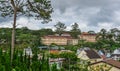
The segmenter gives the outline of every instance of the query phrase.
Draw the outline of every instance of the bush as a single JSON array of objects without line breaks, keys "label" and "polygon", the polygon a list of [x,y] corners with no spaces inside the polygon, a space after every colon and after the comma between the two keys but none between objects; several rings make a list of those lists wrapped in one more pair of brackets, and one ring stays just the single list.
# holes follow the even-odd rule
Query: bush
[{"label": "bush", "polygon": [[50,69],[49,65],[49,61],[47,57],[45,57],[44,53],[43,56],[41,60],[38,60],[37,55],[38,54],[33,54],[35,55],[31,58],[30,56],[25,56],[27,55],[23,56],[23,52],[21,51],[16,51],[14,52],[14,56],[12,65],[11,66],[10,59],[10,52],[9,51],[3,52],[2,53],[2,49],[0,49],[0,71],[52,71],[56,70],[54,71],[57,71],[57,69],[58,68],[54,67],[54,70],[51,70]]}]

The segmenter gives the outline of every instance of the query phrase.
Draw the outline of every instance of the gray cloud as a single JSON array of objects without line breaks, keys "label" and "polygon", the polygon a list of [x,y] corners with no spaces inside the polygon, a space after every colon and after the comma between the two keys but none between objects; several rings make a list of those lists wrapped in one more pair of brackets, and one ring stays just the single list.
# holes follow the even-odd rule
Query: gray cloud
[{"label": "gray cloud", "polygon": [[[78,22],[81,26],[82,21],[81,23],[80,20],[84,21],[82,22],[86,22],[85,24],[87,25],[86,28],[82,28],[82,30],[87,31],[90,29],[93,30],[97,30],[103,28],[106,28],[105,25],[106,26],[108,26],[112,24],[112,27],[109,28],[113,28],[116,27],[120,26],[120,21],[118,21],[119,19],[120,20],[116,14],[116,17],[114,12],[117,11],[119,14],[120,12],[120,11],[118,11],[120,7],[120,0],[68,0],[70,1],[66,0],[52,0],[52,3],[55,9],[59,9],[59,10],[61,14],[63,19],[67,19],[66,18],[64,14],[67,12],[68,14],[72,14],[71,15],[71,19],[69,18],[70,19],[66,21],[69,21],[69,25],[70,24],[74,22]],[[75,17],[76,15],[76,19],[73,19],[73,17]],[[115,19],[117,18],[118,19],[117,22]],[[73,11],[68,11],[70,9]],[[102,25],[101,27],[100,25],[101,23]],[[107,24],[107,25],[105,24],[106,22]],[[105,26],[104,27],[103,26],[104,24]],[[74,15],[72,15],[73,14],[74,12]],[[69,17],[70,17],[69,15],[68,18]],[[117,23],[117,26],[116,25]],[[96,27],[98,28],[95,28]],[[89,29],[86,29],[87,28]]]},{"label": "gray cloud", "polygon": [[0,18],[0,23],[3,22],[12,20],[12,18],[10,17],[3,17],[5,18],[1,17]]},{"label": "gray cloud", "polygon": [[[120,5],[120,0],[51,0],[51,1],[54,11],[52,15],[52,17],[53,21],[48,23],[49,24],[43,24],[43,26],[40,22],[42,21],[36,21],[32,18],[28,19],[24,17],[21,17],[21,19],[18,19],[18,20],[22,25],[22,26],[26,26],[30,28],[30,29],[49,28],[53,28],[55,24],[59,21],[60,21],[66,24],[66,26],[68,26],[67,30],[68,30],[72,29],[70,28],[71,24],[74,24],[72,23],[76,22],[78,23],[81,30],[84,31],[93,30],[98,31],[103,28],[111,29],[112,28],[120,28],[120,9],[119,11]],[[10,23],[9,21],[12,19],[8,19],[0,18],[0,23],[1,21],[3,25],[4,23],[4,21],[8,21],[8,23]],[[25,23],[24,22],[29,24],[31,25],[26,25],[21,23]],[[23,22],[19,21],[19,20],[23,20],[25,21]],[[33,24],[34,22],[34,25],[32,26],[30,26]]]},{"label": "gray cloud", "polygon": [[[52,3],[55,8],[59,8],[61,11],[67,8],[67,7],[71,7],[76,6],[82,9],[82,8],[95,7],[108,7],[113,6],[111,7],[118,5],[116,4],[120,4],[117,2],[120,2],[119,0],[52,0]],[[111,4],[112,4],[112,5],[111,6]]]}]

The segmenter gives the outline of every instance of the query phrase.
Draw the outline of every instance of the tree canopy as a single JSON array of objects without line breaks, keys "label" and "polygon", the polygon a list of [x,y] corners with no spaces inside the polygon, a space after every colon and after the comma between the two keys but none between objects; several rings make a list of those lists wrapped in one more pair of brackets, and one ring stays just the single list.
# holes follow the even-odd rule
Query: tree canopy
[{"label": "tree canopy", "polygon": [[22,15],[30,17],[34,17],[34,18],[39,20],[43,20],[43,23],[47,23],[47,22],[51,21],[51,14],[53,10],[51,6],[51,1],[47,0],[0,0],[0,6],[1,16],[4,17],[8,16],[11,17],[13,16],[13,22],[12,26],[13,24],[12,33],[11,48],[11,66],[12,64],[13,56],[14,52],[15,42],[15,36],[16,36],[15,34],[16,24],[17,16],[18,18],[21,14]]},{"label": "tree canopy", "polygon": [[46,22],[51,21],[50,16],[51,18],[51,14],[53,10],[51,6],[51,2],[48,0],[5,0],[3,1],[4,0],[0,1],[0,7],[1,15],[2,17],[6,17],[7,16],[12,17],[16,10],[17,14],[17,18],[18,17],[22,15],[30,17],[33,17],[40,20],[43,19],[45,23]]},{"label": "tree canopy", "polygon": [[56,29],[56,31],[59,35],[60,37],[63,32],[64,30],[65,32],[66,27],[64,23],[60,22],[56,22],[58,23],[55,25],[54,25]]},{"label": "tree canopy", "polygon": [[79,30],[79,25],[76,23],[74,23],[71,27],[73,28],[70,30],[71,34],[72,37],[77,38],[78,38],[78,36],[81,32],[80,28]]}]

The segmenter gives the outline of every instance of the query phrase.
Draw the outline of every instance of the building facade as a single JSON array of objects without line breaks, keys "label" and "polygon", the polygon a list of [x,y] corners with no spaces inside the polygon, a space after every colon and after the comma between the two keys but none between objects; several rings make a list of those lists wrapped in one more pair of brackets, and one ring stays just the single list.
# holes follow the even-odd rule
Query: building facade
[{"label": "building facade", "polygon": [[41,38],[43,44],[48,45],[54,44],[59,45],[70,45],[68,44],[73,45],[79,44],[78,43],[78,39],[74,39],[70,36],[59,36],[51,35],[47,35],[49,36],[45,36]]},{"label": "building facade", "polygon": [[79,34],[79,38],[82,40],[84,40],[88,42],[96,42],[96,36],[98,35],[94,34],[88,33],[87,32],[83,32],[83,34],[82,32],[80,36]]},{"label": "building facade", "polygon": [[83,50],[77,55],[77,59],[78,57],[79,59],[89,61],[91,63],[97,62],[102,60],[102,59],[97,52],[91,49],[86,49],[88,50]]}]

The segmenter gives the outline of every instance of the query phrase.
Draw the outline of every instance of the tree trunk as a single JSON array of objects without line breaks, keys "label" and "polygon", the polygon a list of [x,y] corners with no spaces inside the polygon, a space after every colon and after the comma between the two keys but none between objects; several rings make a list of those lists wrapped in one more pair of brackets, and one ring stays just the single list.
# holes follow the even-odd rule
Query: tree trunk
[{"label": "tree trunk", "polygon": [[15,44],[15,34],[16,22],[17,14],[17,10],[14,10],[14,19],[12,32],[12,33],[11,46],[11,64],[12,66],[13,57]]}]

